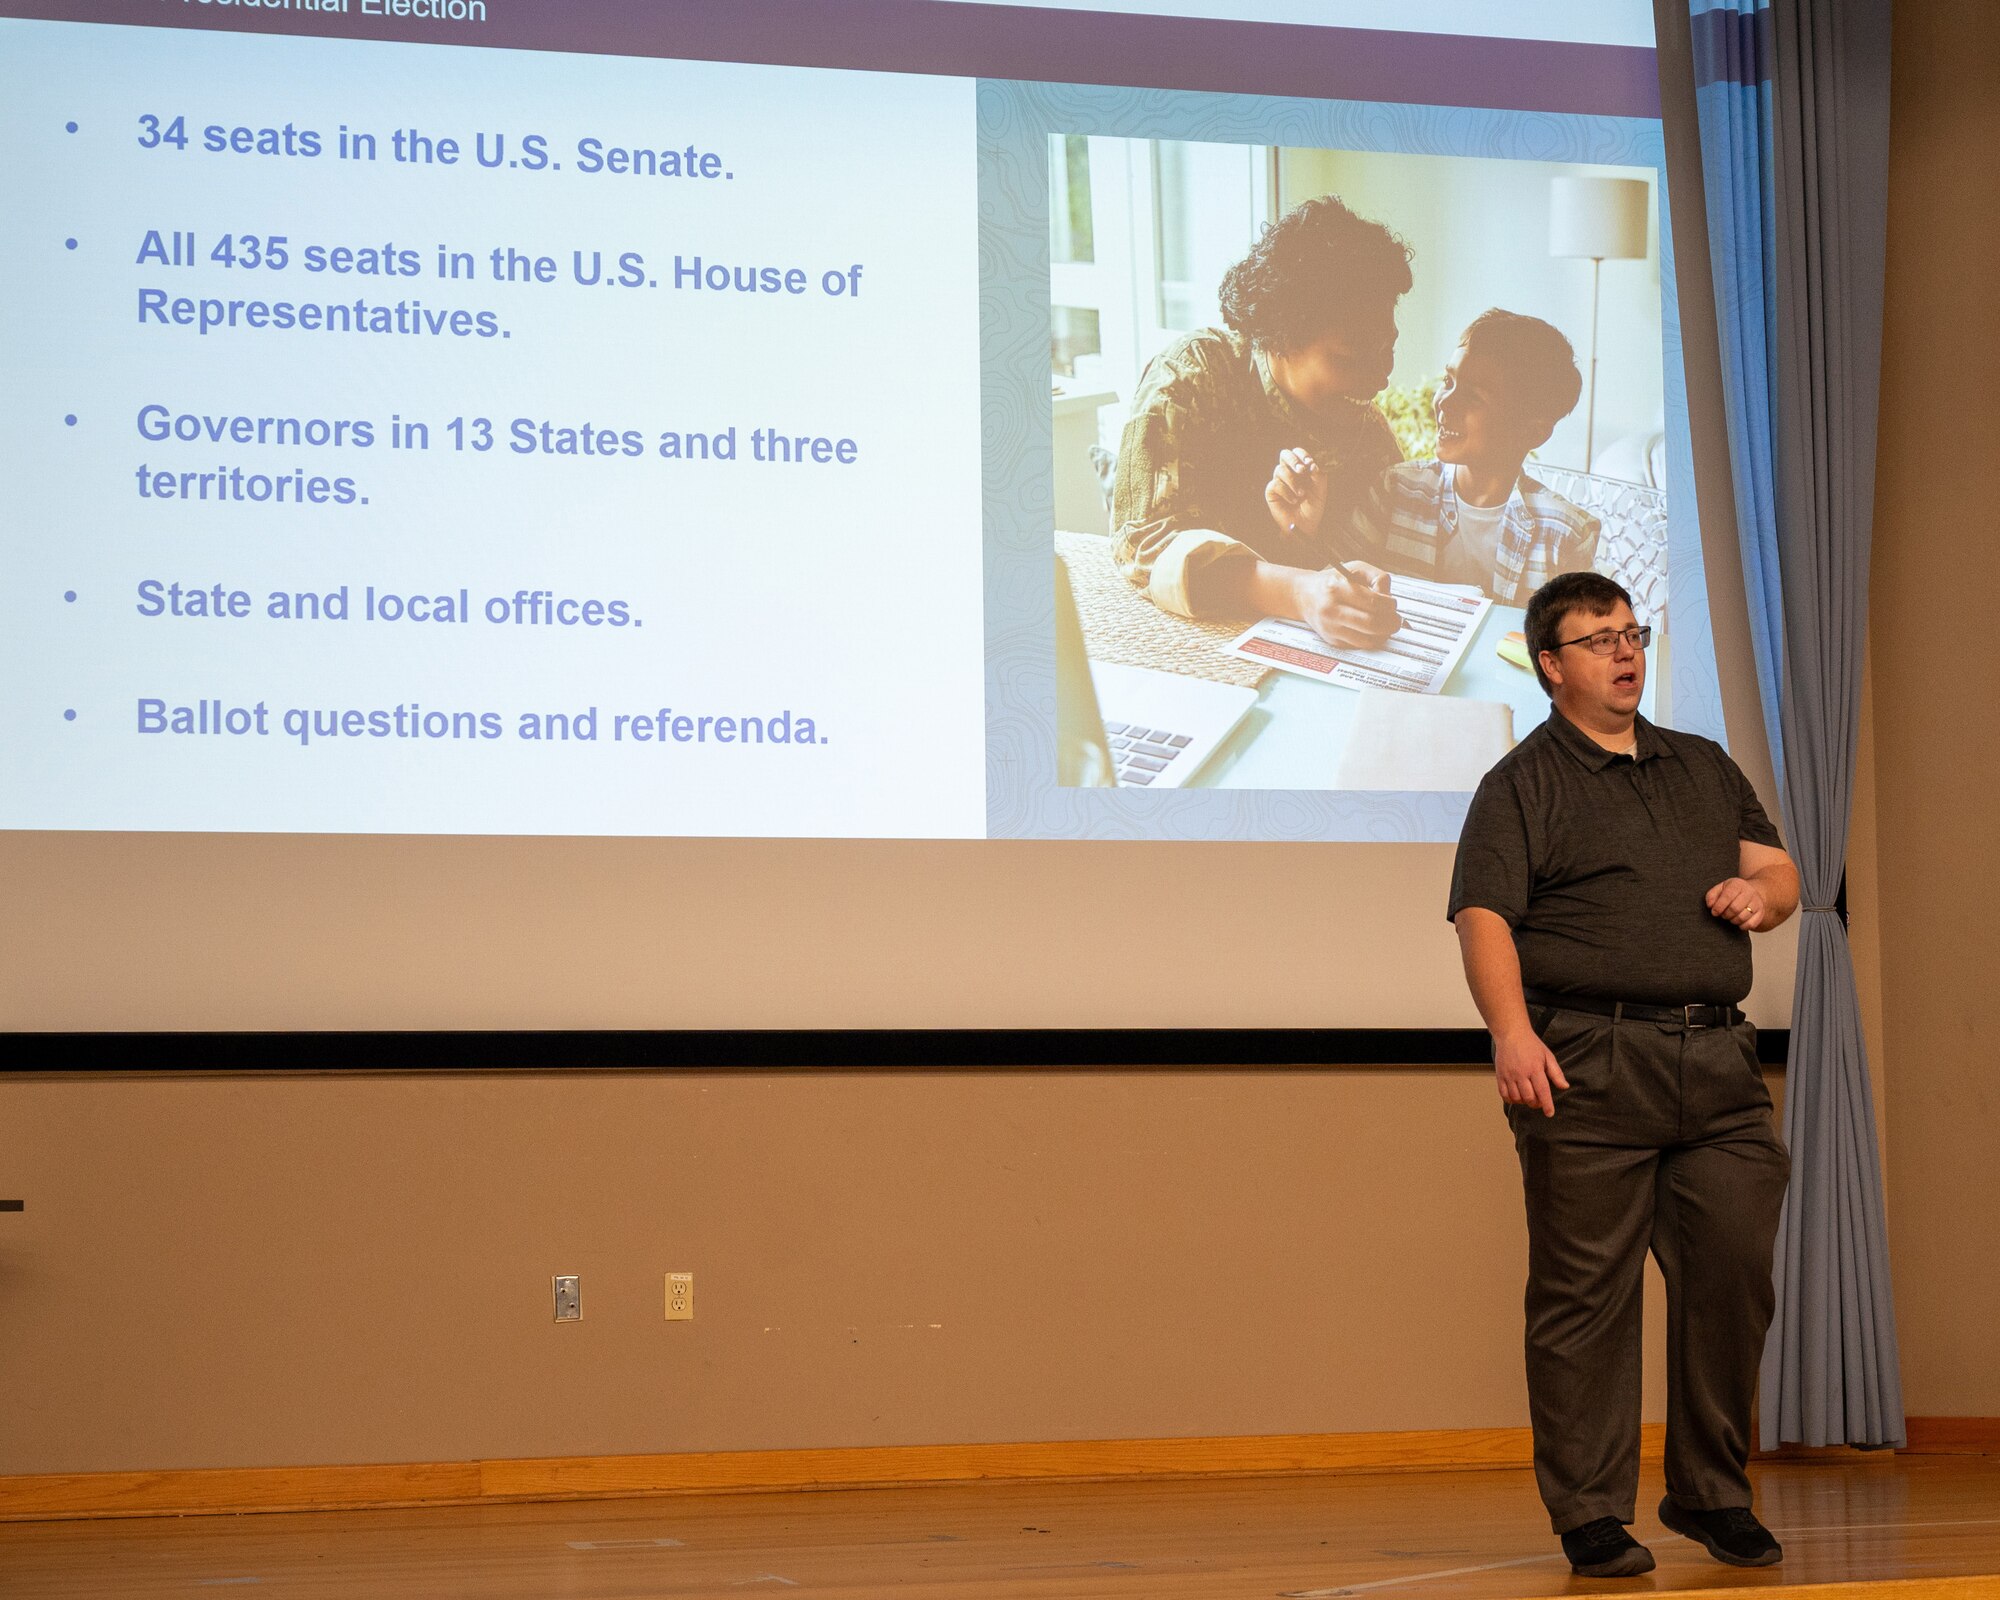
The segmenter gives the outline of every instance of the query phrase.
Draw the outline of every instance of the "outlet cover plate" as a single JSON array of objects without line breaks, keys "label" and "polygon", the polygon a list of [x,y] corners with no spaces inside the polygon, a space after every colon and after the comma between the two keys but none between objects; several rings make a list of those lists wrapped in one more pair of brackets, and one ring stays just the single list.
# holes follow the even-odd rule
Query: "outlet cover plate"
[{"label": "outlet cover plate", "polygon": [[665,1316],[667,1320],[694,1320],[692,1272],[670,1272],[665,1275]]},{"label": "outlet cover plate", "polygon": [[554,1317],[555,1321],[572,1321],[581,1319],[580,1298],[580,1278],[576,1275],[558,1275],[553,1278]]}]

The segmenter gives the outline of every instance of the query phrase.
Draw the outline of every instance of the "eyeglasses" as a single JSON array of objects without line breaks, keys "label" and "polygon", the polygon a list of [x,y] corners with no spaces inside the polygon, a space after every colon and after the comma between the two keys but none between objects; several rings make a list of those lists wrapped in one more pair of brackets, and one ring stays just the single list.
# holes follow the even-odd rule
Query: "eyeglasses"
[{"label": "eyeglasses", "polygon": [[1559,642],[1555,647],[1559,649],[1579,644],[1587,645],[1593,655],[1610,657],[1621,639],[1637,651],[1644,651],[1650,644],[1653,629],[1647,625],[1637,625],[1620,630],[1603,630],[1590,635]]}]

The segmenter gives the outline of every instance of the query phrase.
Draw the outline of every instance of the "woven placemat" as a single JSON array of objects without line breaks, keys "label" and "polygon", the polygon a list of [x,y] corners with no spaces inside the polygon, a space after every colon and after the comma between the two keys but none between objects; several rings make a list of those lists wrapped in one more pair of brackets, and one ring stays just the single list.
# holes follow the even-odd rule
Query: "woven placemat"
[{"label": "woven placemat", "polygon": [[1251,688],[1259,686],[1271,670],[1226,653],[1229,644],[1242,630],[1242,626],[1199,622],[1167,614],[1142,596],[1118,571],[1112,561],[1113,540],[1106,536],[1067,531],[1055,532],[1056,548],[1069,570],[1088,653],[1093,660],[1165,670],[1220,683]]}]

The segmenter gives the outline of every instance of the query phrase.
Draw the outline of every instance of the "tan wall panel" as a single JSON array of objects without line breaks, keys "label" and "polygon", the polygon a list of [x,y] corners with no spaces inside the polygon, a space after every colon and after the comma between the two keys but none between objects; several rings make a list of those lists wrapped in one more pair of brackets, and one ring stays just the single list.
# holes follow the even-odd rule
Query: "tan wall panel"
[{"label": "tan wall panel", "polygon": [[2000,393],[1987,375],[2000,349],[2000,165],[2000,36],[1990,7],[1975,0],[1939,0],[1895,7],[1890,227],[1871,624],[1882,981],[1886,1047],[1891,1238],[1908,1408],[1916,1414],[2000,1415],[2000,1364],[1992,1355],[2000,1311],[2000,1166],[1993,1160],[2000,1096],[1994,1012],[2000,849],[1995,823],[2000,781],[2000,635],[1988,620],[1979,580],[1994,563],[1991,507],[2000,501]]},{"label": "tan wall panel", "polygon": [[[0,1474],[833,1446],[1499,1427],[1526,1423],[1519,1308],[1525,1249],[1512,1147],[1489,1079],[1480,1072],[728,1075],[14,1081],[0,1084],[0,1173],[30,1209],[0,1219]],[[666,1324],[660,1303],[665,1270],[695,1271],[697,1320]],[[549,1278],[581,1273],[585,1320],[552,1322]]]}]

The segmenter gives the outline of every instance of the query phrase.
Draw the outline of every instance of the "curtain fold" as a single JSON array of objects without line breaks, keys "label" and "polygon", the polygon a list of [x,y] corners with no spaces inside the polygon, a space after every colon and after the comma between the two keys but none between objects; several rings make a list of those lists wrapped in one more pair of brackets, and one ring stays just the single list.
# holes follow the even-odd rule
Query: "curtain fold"
[{"label": "curtain fold", "polygon": [[1857,750],[1873,496],[1887,200],[1889,16],[1888,0],[1690,0],[1690,22],[1740,542],[1767,726],[1804,899],[1783,1124],[1794,1167],[1776,1248],[1777,1311],[1763,1363],[1760,1429],[1762,1443],[1901,1445],[1905,1434],[1874,1109],[1846,927],[1833,910],[1843,877]]}]

